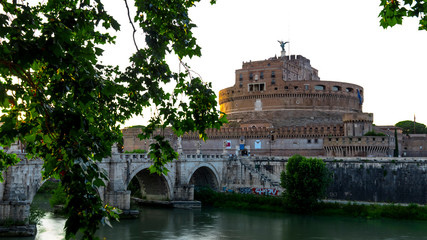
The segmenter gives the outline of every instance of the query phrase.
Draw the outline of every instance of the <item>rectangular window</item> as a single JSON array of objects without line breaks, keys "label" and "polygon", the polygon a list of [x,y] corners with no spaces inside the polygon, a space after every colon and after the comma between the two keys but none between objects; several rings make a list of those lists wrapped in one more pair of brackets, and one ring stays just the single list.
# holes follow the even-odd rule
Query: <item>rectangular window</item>
[{"label": "rectangular window", "polygon": [[264,79],[264,73],[262,72],[260,72],[260,79]]},{"label": "rectangular window", "polygon": [[239,81],[242,81],[243,79],[243,74],[241,72],[239,75]]},{"label": "rectangular window", "polygon": [[248,90],[249,92],[256,91],[264,91],[265,89],[265,83],[256,83],[252,84],[248,84]]},{"label": "rectangular window", "polygon": [[250,73],[249,78],[251,80],[253,80],[253,73]]},{"label": "rectangular window", "polygon": [[274,78],[275,78],[276,74],[275,76],[275,71],[272,71],[271,73],[271,77]]}]

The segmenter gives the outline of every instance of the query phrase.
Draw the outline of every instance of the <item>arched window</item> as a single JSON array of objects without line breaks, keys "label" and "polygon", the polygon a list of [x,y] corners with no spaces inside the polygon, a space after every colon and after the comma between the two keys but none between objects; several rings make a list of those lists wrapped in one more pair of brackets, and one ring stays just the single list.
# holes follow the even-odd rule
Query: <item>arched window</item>
[{"label": "arched window", "polygon": [[333,86],[332,89],[332,91],[336,91],[334,92],[339,91],[341,90],[341,87],[339,86]]},{"label": "arched window", "polygon": [[315,91],[316,90],[322,91],[325,90],[325,86],[323,85],[316,85],[315,87]]}]

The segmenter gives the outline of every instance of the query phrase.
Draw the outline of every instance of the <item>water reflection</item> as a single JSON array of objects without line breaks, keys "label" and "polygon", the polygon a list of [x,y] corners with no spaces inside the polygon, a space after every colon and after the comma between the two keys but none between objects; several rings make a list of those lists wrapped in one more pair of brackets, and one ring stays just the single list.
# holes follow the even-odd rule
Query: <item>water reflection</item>
[{"label": "water reflection", "polygon": [[418,221],[372,220],[366,220],[350,218],[286,215],[275,213],[254,212],[211,209],[199,211],[172,209],[145,209],[138,220],[124,220],[120,223],[113,223],[114,228],[102,227],[97,235],[109,239],[229,239],[333,239],[358,240],[362,238],[391,240],[406,239],[427,239],[427,230],[425,226],[426,222]]},{"label": "water reflection", "polygon": [[[285,239],[311,240],[316,239],[341,240],[377,239],[382,240],[427,240],[427,221],[381,220],[371,220],[342,217],[302,216],[277,213],[215,209],[192,210],[176,209],[143,208],[138,219],[123,219],[119,222],[112,222],[113,228],[102,226],[96,235],[101,238],[126,240],[137,239],[149,239],[153,240],[160,239],[174,240],[187,239],[209,240],[224,239],[260,239],[264,240]],[[65,219],[49,213],[42,219],[42,225],[38,227],[38,233],[36,237],[28,238],[11,238],[7,240],[23,239],[52,240],[63,239],[64,235],[63,228]]]}]

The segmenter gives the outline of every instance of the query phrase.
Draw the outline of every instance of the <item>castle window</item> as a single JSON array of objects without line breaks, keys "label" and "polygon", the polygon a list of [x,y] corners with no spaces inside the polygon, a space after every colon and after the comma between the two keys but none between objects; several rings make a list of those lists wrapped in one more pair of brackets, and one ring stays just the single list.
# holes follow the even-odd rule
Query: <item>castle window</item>
[{"label": "castle window", "polygon": [[264,91],[265,89],[265,83],[256,83],[252,84],[248,84],[248,90],[249,92],[256,91]]},{"label": "castle window", "polygon": [[251,80],[253,80],[253,73],[250,73],[249,78]]},{"label": "castle window", "polygon": [[272,79],[271,82],[272,85],[276,84],[275,83],[275,79]]},{"label": "castle window", "polygon": [[239,75],[239,81],[242,81],[243,79],[243,74],[241,72]]},{"label": "castle window", "polygon": [[318,139],[314,139],[314,143],[318,143]]},{"label": "castle window", "polygon": [[307,143],[310,144],[311,144],[311,139],[307,139]]},{"label": "castle window", "polygon": [[240,89],[241,88],[243,87],[243,83],[241,81],[239,84]]},{"label": "castle window", "polygon": [[264,79],[264,73],[262,72],[260,72],[260,79]]},{"label": "castle window", "polygon": [[277,86],[276,88],[275,86],[274,90],[278,90]]},{"label": "castle window", "polygon": [[325,86],[323,85],[316,85],[315,87],[315,91],[316,90],[322,91],[325,90]]},{"label": "castle window", "polygon": [[353,92],[353,88],[346,88],[346,92]]},{"label": "castle window", "polygon": [[309,85],[307,84],[305,84],[304,87],[305,90],[309,90]]},{"label": "castle window", "polygon": [[298,88],[298,86],[294,86],[294,89],[297,90]]},{"label": "castle window", "polygon": [[287,86],[285,86],[284,89],[287,90],[290,88]]},{"label": "castle window", "polygon": [[339,86],[333,86],[332,89],[332,91],[336,91],[334,92],[339,91],[341,90],[341,87]]},{"label": "castle window", "polygon": [[275,78],[275,71],[272,71],[271,73],[271,77],[274,78]]}]

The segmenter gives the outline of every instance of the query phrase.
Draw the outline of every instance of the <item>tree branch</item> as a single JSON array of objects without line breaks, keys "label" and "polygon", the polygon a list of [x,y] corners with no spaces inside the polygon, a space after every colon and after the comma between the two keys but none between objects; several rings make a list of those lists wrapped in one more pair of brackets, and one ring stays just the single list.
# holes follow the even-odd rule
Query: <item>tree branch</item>
[{"label": "tree branch", "polygon": [[136,29],[131,19],[129,7],[127,1],[128,0],[124,0],[127,10],[127,16],[128,14],[129,21],[133,29],[133,38],[134,44],[137,50],[138,52],[139,50],[139,49],[137,45],[135,37]]}]

